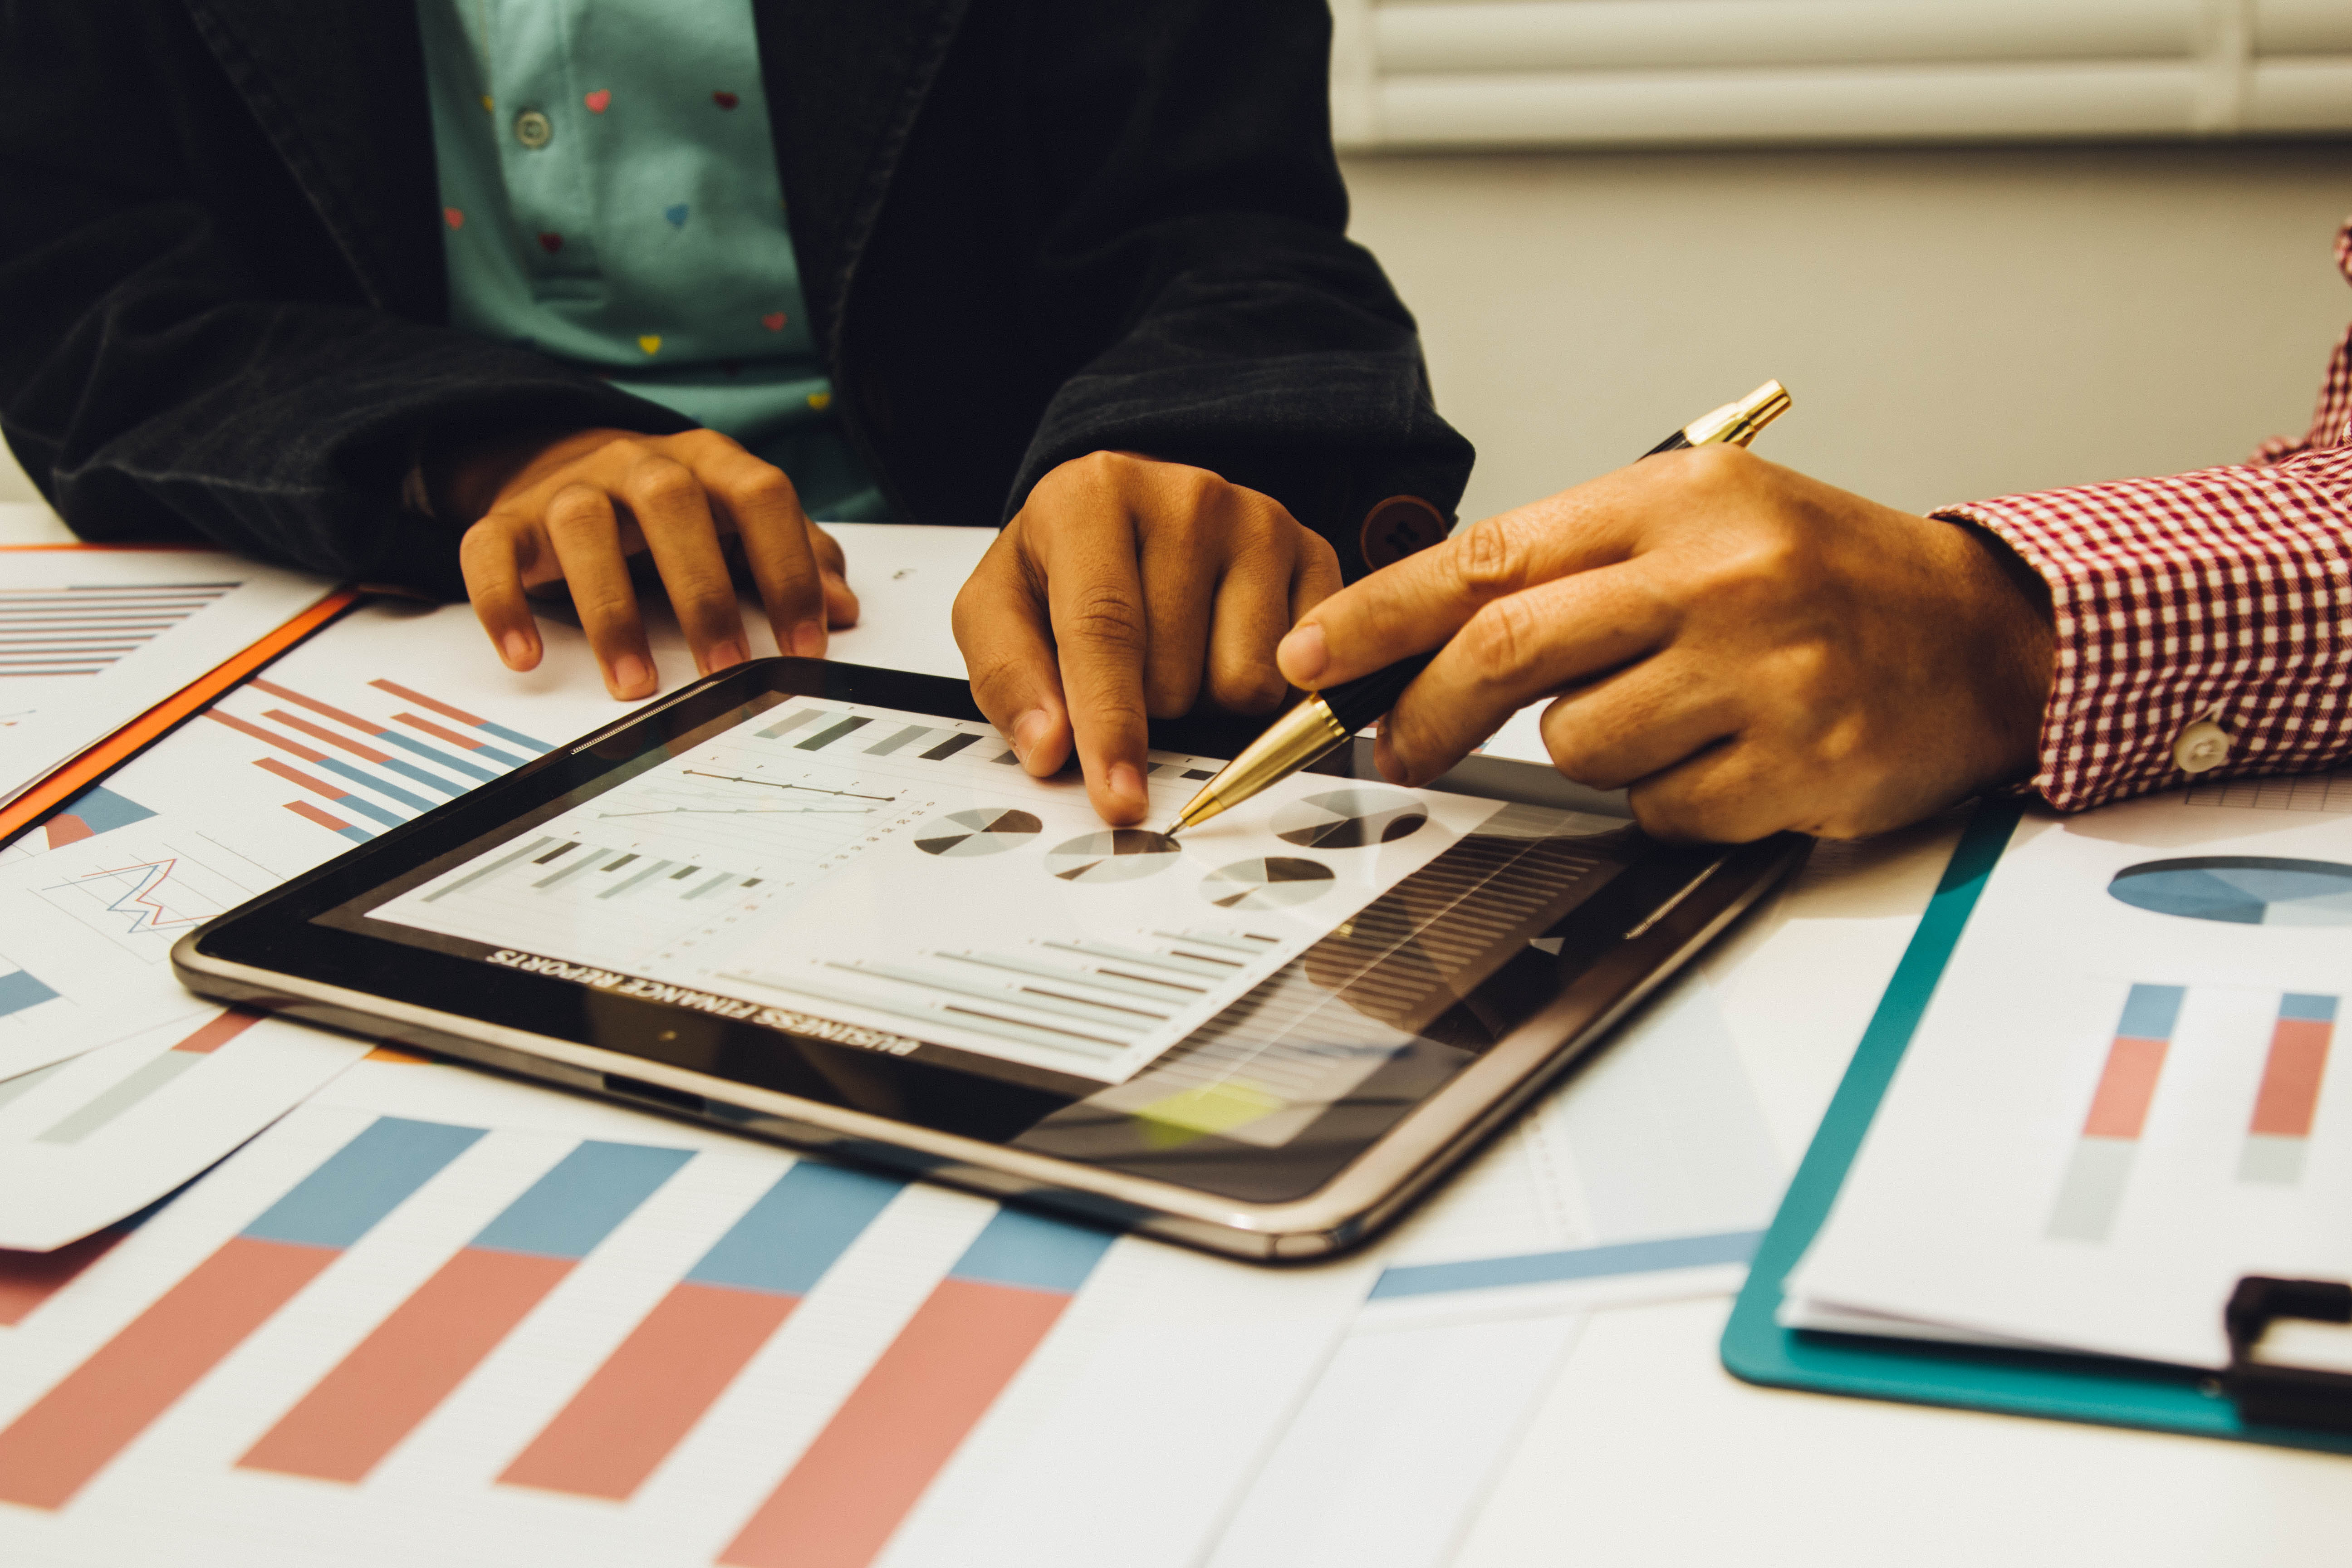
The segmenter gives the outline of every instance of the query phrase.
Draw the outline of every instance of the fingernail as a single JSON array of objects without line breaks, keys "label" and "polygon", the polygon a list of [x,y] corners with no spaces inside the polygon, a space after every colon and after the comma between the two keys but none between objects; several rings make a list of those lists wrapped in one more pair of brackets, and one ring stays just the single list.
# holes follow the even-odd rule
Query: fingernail
[{"label": "fingernail", "polygon": [[792,645],[794,655],[804,658],[822,658],[826,650],[827,636],[824,624],[817,620],[806,620],[793,628]]},{"label": "fingernail", "polygon": [[511,630],[503,635],[501,645],[505,660],[511,668],[520,669],[528,666],[532,658],[534,650],[530,638],[519,630]]},{"label": "fingernail", "polygon": [[1140,773],[1131,764],[1122,763],[1112,765],[1107,776],[1108,791],[1115,796],[1132,801],[1139,805],[1149,805]]},{"label": "fingernail", "polygon": [[1303,687],[1319,677],[1329,661],[1324,631],[1319,625],[1309,623],[1293,628],[1276,647],[1277,662],[1286,678]]},{"label": "fingernail", "polygon": [[743,644],[738,641],[730,640],[717,645],[709,651],[707,658],[706,673],[717,672],[746,661],[748,655]]},{"label": "fingernail", "polygon": [[1030,753],[1042,740],[1050,724],[1049,716],[1041,709],[1032,709],[1024,713],[1014,723],[1012,735],[1012,743],[1016,755],[1025,763]]},{"label": "fingernail", "polygon": [[632,653],[620,655],[613,664],[613,679],[615,689],[624,696],[637,694],[653,684],[653,671],[646,660]]}]

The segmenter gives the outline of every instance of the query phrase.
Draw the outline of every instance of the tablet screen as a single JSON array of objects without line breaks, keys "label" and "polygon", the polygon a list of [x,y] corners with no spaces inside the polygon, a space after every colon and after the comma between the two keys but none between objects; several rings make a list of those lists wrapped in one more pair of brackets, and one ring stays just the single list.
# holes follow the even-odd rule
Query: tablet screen
[{"label": "tablet screen", "polygon": [[1160,751],[1150,753],[1148,826],[1109,829],[1095,816],[1076,772],[1035,780],[987,724],[819,696],[766,694],[621,764],[372,895],[320,915],[321,921],[509,970],[1055,1091],[1069,1103],[1017,1141],[1079,1159],[1138,1155],[1203,1137],[1275,1149],[1384,1073],[1407,1104],[1514,1023],[1506,968],[1569,909],[1625,863],[1631,834],[1623,818],[1302,773],[1172,841],[1150,829],[1171,819],[1222,760]]}]

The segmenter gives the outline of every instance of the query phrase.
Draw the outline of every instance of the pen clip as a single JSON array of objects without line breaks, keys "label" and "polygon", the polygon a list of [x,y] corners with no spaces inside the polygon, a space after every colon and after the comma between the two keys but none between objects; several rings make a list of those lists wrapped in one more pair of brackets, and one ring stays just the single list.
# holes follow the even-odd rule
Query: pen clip
[{"label": "pen clip", "polygon": [[1683,436],[1692,447],[1712,444],[1727,444],[1747,447],[1764,428],[1791,406],[1791,398],[1780,382],[1772,379],[1744,398],[1717,409],[1684,427]]}]

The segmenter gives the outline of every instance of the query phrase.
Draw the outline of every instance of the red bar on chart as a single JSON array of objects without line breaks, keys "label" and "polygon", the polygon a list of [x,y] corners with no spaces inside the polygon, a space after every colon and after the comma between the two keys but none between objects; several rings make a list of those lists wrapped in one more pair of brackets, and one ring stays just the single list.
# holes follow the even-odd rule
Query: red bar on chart
[{"label": "red bar on chart", "polygon": [[2338,998],[2326,995],[2288,993],[2283,996],[2238,1172],[2241,1180],[2275,1185],[2294,1185],[2301,1179],[2330,1047]]},{"label": "red bar on chart", "polygon": [[530,1187],[383,1321],[238,1460],[239,1467],[357,1484],[448,1395],[573,1268],[689,1158],[688,1151],[587,1141]]},{"label": "red bar on chart", "polygon": [[505,1484],[621,1500],[629,1498],[703,1416],[799,1303],[902,1187],[898,1182],[804,1160],[789,1169],[723,1236],[627,1338],[499,1479]]},{"label": "red bar on chart", "polygon": [[51,1510],[62,1507],[110,1461],[350,1246],[482,1134],[481,1131],[380,1117],[168,1290],[0,1433],[0,1500]]},{"label": "red bar on chart", "polygon": [[262,1014],[232,1007],[208,1021],[171,1047],[173,1051],[195,1055],[208,1055],[236,1037],[248,1028],[262,1021]]},{"label": "red bar on chart", "polygon": [[346,823],[326,812],[304,801],[285,802],[286,808],[317,825],[359,842],[370,841],[374,836],[353,825]]},{"label": "red bar on chart", "polygon": [[719,1560],[733,1568],[867,1568],[933,1481],[1035,1351],[1115,1237],[1004,1208],[984,1228]]},{"label": "red bar on chart", "polygon": [[118,1245],[127,1232],[120,1227],[110,1227],[68,1246],[45,1253],[0,1249],[0,1327],[14,1327]]},{"label": "red bar on chart", "polygon": [[2053,1239],[2095,1242],[2105,1240],[2121,1205],[2134,1154],[2152,1104],[2185,992],[2182,986],[2136,984],[2131,986],[2073,1157],[2063,1177],[2046,1233]]}]

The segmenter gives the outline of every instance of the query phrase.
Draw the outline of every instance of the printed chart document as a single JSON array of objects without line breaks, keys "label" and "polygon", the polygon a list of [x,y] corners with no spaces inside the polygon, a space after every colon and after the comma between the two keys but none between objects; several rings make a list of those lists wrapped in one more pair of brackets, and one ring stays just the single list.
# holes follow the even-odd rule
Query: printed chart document
[{"label": "printed chart document", "polygon": [[12,1561],[509,1564],[520,1562],[850,1568],[1177,1568],[1194,1563],[1363,1296],[1369,1263],[1271,1271],[1044,1218],[962,1194],[817,1162],[764,1145],[448,1067],[367,1059],[157,1213],[75,1265],[0,1285],[0,1555]]},{"label": "printed chart document", "polygon": [[364,1042],[236,1011],[207,1007],[192,1017],[142,1032],[44,1068],[0,1082],[0,1248],[47,1252],[100,1232],[179,1187],[297,1105],[369,1050]]},{"label": "printed chart document", "polygon": [[[1571,819],[1482,799],[1298,775],[1176,841],[1142,828],[1105,828],[1076,776],[1034,780],[991,727],[871,707],[795,697],[784,700],[370,909],[363,929],[560,978],[720,1006],[820,1035],[852,1026],[858,1043],[905,1052],[944,1049],[1110,1085],[1129,1079],[1366,906],[1509,810],[1538,838]],[[1157,821],[1172,815],[1219,760],[1152,752],[1147,780]]]},{"label": "printed chart document", "polygon": [[[569,627],[549,626],[549,665],[520,678],[497,667],[467,607],[365,605],[282,658],[0,851],[0,1247],[57,1247],[142,1208],[232,1150],[353,1058],[350,1041],[276,1024],[207,1045],[222,1009],[185,992],[168,969],[171,944],[201,922],[618,714]],[[123,1106],[124,1114],[63,1142],[47,1131],[85,1102]]]},{"label": "printed chart document", "polygon": [[1792,1323],[2060,1347],[2200,1366],[2227,1363],[2221,1309],[2242,1275],[2352,1279],[2352,1099],[2336,1037],[2352,971],[2352,780],[2313,777],[2202,785],[2063,819],[2030,812],[1986,886],[1821,1237],[1790,1280]]},{"label": "printed chart document", "polygon": [[16,546],[0,549],[0,801],[5,803],[77,754],[320,600],[333,588],[321,579],[221,552],[194,550]]}]

